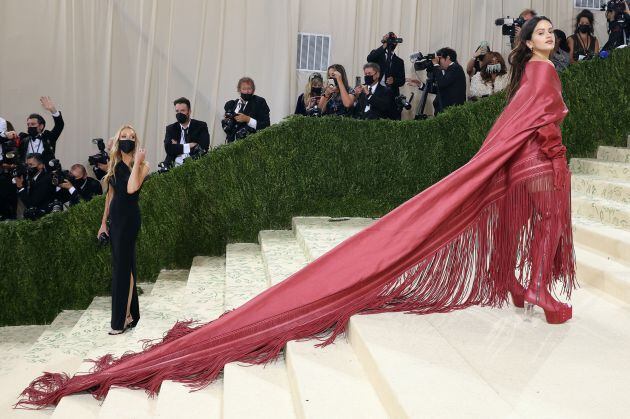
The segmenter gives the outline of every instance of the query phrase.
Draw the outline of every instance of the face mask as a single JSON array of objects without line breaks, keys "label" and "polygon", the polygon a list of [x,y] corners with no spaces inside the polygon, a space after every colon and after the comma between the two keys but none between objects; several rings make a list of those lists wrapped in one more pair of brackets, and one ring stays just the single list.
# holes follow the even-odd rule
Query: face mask
[{"label": "face mask", "polygon": [[37,167],[29,167],[27,170],[28,175],[32,177],[36,175],[39,171]]},{"label": "face mask", "polygon": [[501,71],[502,67],[500,63],[496,63],[498,64],[490,64],[486,66],[486,70],[484,70],[488,73],[498,73]]},{"label": "face mask", "polygon": [[36,127],[28,127],[27,131],[28,131],[29,136],[33,137],[33,138],[37,136],[38,134],[38,128]]},{"label": "face mask", "polygon": [[176,115],[176,119],[180,124],[184,124],[188,119],[188,116],[182,113],[177,113]]},{"label": "face mask", "polygon": [[373,75],[365,75],[364,77],[364,81],[366,85],[372,85],[374,83],[374,79]]},{"label": "face mask", "polygon": [[247,94],[245,93],[241,93],[240,95],[243,100],[247,102],[248,101],[252,99],[253,95],[252,93]]},{"label": "face mask", "polygon": [[589,25],[579,25],[578,30],[582,33],[590,33],[591,31],[591,26]]},{"label": "face mask", "polygon": [[320,87],[312,87],[311,90],[311,94],[315,96],[320,96],[322,93],[322,88]]},{"label": "face mask", "polygon": [[134,150],[135,148],[135,141],[125,139],[121,139],[119,142],[119,147],[120,151],[127,154]]}]

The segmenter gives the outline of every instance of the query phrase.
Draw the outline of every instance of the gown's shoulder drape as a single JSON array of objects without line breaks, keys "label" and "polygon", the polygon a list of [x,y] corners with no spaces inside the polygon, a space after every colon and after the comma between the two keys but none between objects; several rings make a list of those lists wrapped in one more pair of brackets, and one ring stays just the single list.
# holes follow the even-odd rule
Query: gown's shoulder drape
[{"label": "gown's shoulder drape", "polygon": [[561,219],[562,237],[559,254],[553,262],[554,277],[568,295],[574,284],[574,260],[571,234],[568,172],[559,126],[567,111],[562,99],[560,82],[553,66],[543,62],[529,62],[519,89],[495,123],[477,154],[466,164],[439,182],[404,203],[361,232],[345,241],[298,272],[234,310],[205,325],[195,326],[188,322],[177,323],[161,341],[147,346],[143,352],[123,355],[119,360],[107,355],[96,361],[92,373],[72,376],[48,373],[34,381],[23,393],[19,406],[39,407],[56,404],[65,395],[87,390],[99,398],[105,396],[112,385],[143,388],[154,394],[166,378],[187,383],[196,388],[206,385],[216,378],[227,362],[265,363],[277,357],[288,340],[315,337],[327,344],[344,331],[351,315],[395,311],[422,313],[444,312],[476,305],[502,306],[507,300],[508,283],[515,278],[526,286],[532,262],[531,249],[537,245],[532,232],[546,213],[553,212]]}]

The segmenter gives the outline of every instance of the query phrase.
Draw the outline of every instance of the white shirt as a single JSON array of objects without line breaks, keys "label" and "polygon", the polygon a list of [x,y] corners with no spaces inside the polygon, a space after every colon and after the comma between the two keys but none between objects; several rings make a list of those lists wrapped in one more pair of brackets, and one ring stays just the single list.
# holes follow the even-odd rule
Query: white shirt
[{"label": "white shirt", "polygon": [[[239,113],[243,110],[244,110],[248,102],[243,101],[242,99],[238,99],[237,107],[235,109],[235,113]],[[250,121],[246,124],[253,129],[256,129],[257,125],[257,121],[253,118],[250,117]]]},{"label": "white shirt", "polygon": [[190,124],[190,120],[187,127],[184,127],[184,126],[180,124],[181,130],[180,142],[183,146],[183,153],[176,157],[175,162],[175,166],[179,166],[183,164],[184,160],[190,156],[190,146],[189,144],[185,142],[185,130],[189,128]]},{"label": "white shirt", "polygon": [[502,90],[506,88],[509,82],[509,78],[507,74],[501,75],[497,75],[494,82],[490,81],[486,83],[482,78],[480,72],[476,72],[471,79],[470,86],[470,96],[480,98],[480,97],[489,96]]}]

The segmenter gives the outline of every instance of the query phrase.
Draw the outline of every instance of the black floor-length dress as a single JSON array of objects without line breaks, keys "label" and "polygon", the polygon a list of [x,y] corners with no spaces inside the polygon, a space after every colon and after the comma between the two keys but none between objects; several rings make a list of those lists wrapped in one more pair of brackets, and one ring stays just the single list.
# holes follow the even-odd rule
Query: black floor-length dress
[{"label": "black floor-length dress", "polygon": [[130,283],[130,276],[133,275],[133,292],[130,309],[130,313],[133,318],[132,327],[136,325],[140,317],[136,284],[137,280],[136,265],[136,239],[140,229],[141,221],[140,211],[138,203],[139,199],[139,190],[130,195],[127,191],[127,186],[131,172],[129,167],[122,161],[115,166],[115,176],[110,179],[110,186],[115,190],[110,205],[109,213],[110,225],[109,229],[112,255],[112,286],[111,290],[112,298],[111,328],[115,330],[123,330],[126,317],[126,312]]}]

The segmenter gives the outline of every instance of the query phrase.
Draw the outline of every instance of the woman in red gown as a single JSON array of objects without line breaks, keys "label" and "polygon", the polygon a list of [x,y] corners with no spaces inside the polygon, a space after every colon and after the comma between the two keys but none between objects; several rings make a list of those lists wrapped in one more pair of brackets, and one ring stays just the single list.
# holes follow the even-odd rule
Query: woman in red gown
[{"label": "woman in red gown", "polygon": [[69,377],[65,374],[47,373],[35,380],[23,393],[18,406],[37,408],[57,404],[63,396],[88,390],[97,398],[104,397],[112,385],[146,389],[156,393],[164,379],[188,383],[196,389],[213,381],[228,362],[264,363],[278,356],[287,341],[315,337],[328,344],[344,331],[351,315],[398,311],[421,314],[452,311],[475,305],[500,307],[507,302],[509,292],[517,306],[528,304],[542,308],[549,323],[561,323],[572,317],[571,307],[557,301],[552,293],[557,283],[568,298],[574,286],[574,256],[571,231],[569,174],[559,126],[567,111],[561,95],[561,85],[553,64],[547,59],[555,46],[552,22],[541,16],[526,22],[520,33],[520,41],[511,55],[512,73],[508,91],[509,103],[489,133],[480,150],[468,163],[439,182],[411,199],[293,275],[234,310],[205,325],[194,326],[189,322],[178,322],[160,342],[146,347],[141,353],[127,354],[118,359],[108,355],[96,361],[92,372]]}]

